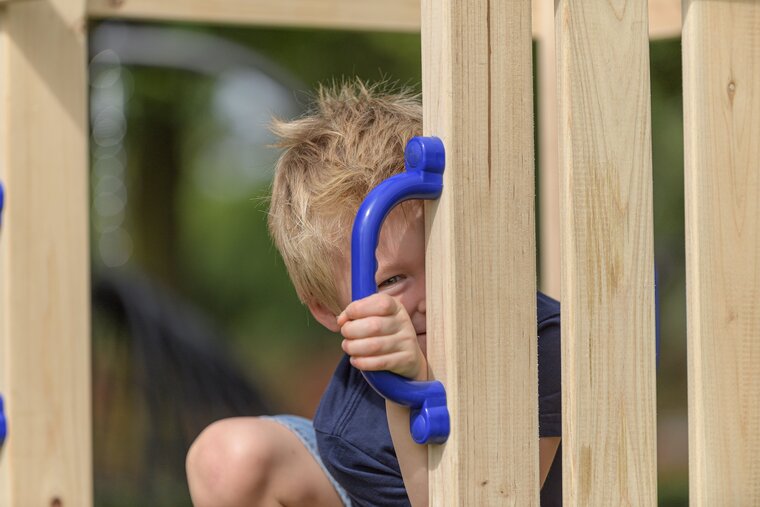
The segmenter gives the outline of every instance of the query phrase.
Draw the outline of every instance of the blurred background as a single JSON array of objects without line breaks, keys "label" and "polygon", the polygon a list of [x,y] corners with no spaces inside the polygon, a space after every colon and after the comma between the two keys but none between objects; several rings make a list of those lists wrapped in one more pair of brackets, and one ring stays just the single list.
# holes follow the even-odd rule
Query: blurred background
[{"label": "blurred background", "polygon": [[[420,90],[420,35],[404,34],[104,22],[91,26],[90,51],[91,180],[95,498],[97,506],[191,506],[184,473],[184,455],[192,441],[207,424],[223,417],[287,412],[311,417],[341,352],[338,339],[321,328],[299,302],[266,231],[267,196],[277,152],[267,127],[272,117],[291,118],[302,113],[316,84],[356,76],[373,81],[385,79]],[[687,505],[687,460],[682,117],[680,40],[652,42],[651,51],[655,241],[660,293],[661,343],[658,372],[658,440],[660,505]]]}]

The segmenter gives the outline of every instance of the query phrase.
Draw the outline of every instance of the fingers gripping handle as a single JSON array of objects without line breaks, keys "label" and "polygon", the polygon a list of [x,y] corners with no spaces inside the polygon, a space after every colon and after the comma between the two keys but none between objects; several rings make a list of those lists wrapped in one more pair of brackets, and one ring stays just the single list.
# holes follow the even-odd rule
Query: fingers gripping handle
[{"label": "fingers gripping handle", "polygon": [[[444,146],[440,139],[433,137],[414,137],[407,144],[405,151],[406,171],[387,179],[370,192],[360,207],[353,225],[351,254],[352,278],[352,300],[358,300],[375,293],[377,288],[375,277],[377,266],[375,254],[382,225],[390,210],[401,202],[411,199],[437,199],[441,196],[445,158]],[[364,378],[384,398],[411,408],[410,430],[416,443],[444,443],[449,435],[450,423],[444,387],[439,381],[412,381],[388,371],[369,372],[363,371]]]}]

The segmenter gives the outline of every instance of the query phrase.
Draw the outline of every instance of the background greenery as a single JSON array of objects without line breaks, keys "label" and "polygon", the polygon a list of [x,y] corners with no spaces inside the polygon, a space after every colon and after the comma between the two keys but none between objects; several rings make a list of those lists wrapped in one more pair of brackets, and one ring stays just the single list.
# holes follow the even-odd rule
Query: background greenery
[{"label": "background greenery", "polygon": [[[266,232],[266,198],[269,182],[263,181],[241,196],[223,198],[207,193],[197,177],[199,145],[223,140],[227,132],[211,112],[215,79],[206,75],[156,67],[124,66],[130,93],[125,106],[126,183],[128,198],[125,225],[132,243],[125,266],[108,268],[98,263],[97,238],[93,231],[94,278],[121,273],[130,278],[146,276],[156,288],[203,315],[216,331],[210,341],[224,354],[224,368],[236,369],[267,402],[241,411],[252,414],[270,410],[311,416],[340,352],[337,340],[322,330],[299,303]],[[145,375],[133,332],[96,303],[94,314],[94,337],[96,501],[98,505],[190,505],[181,461],[188,444],[203,426],[218,416],[240,414],[241,410],[215,411],[194,407],[194,417],[187,418],[188,408],[172,390],[163,406],[174,408],[157,413],[147,399],[170,388],[173,373],[169,365],[161,374]],[[660,293],[661,345],[658,373],[660,497],[661,505],[687,505],[684,269],[683,264],[683,157],[680,41],[654,42],[651,47],[655,238]],[[305,107],[309,92],[321,83],[356,75],[368,80],[389,79],[420,89],[420,44],[418,35],[182,25],[178,27],[227,39],[250,49],[287,74],[299,88],[291,91],[296,104]],[[229,386],[206,372],[200,361],[196,380],[221,391]],[[271,162],[276,152],[249,161],[252,172]],[[156,360],[176,363],[176,356],[164,350]],[[220,167],[201,168],[213,177]]]}]

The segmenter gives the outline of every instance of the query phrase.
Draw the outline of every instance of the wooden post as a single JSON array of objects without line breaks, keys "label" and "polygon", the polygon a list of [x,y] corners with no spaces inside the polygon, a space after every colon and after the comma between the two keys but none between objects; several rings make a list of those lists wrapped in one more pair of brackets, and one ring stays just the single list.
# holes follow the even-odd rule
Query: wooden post
[{"label": "wooden post", "polygon": [[537,41],[537,63],[538,71],[537,102],[539,118],[538,140],[539,148],[539,184],[540,250],[539,254],[540,276],[540,290],[556,299],[560,298],[560,241],[559,208],[558,144],[557,133],[557,85],[554,22],[554,0],[533,0],[534,31]]},{"label": "wooden post", "polygon": [[760,325],[760,3],[755,1],[698,2],[684,2],[684,27],[683,36],[687,300],[689,408],[690,503],[695,506],[760,504]]},{"label": "wooden post", "polygon": [[447,390],[453,430],[445,446],[430,446],[430,506],[539,505],[538,447],[533,143],[530,0],[499,2],[486,0],[423,0],[422,17],[424,134],[442,137],[446,147],[447,165],[442,199],[426,208],[429,232],[427,256],[428,350],[432,374],[442,380]]},{"label": "wooden post", "polygon": [[0,458],[0,504],[10,506],[88,506],[92,504],[90,376],[90,299],[89,294],[86,34],[85,4],[83,0],[32,0],[8,3],[2,10],[2,41],[0,49],[0,86],[3,98],[0,107],[0,176],[6,188],[6,203],[0,235],[0,359],[0,392],[5,397],[9,434]]},{"label": "wooden post", "polygon": [[646,0],[620,2],[559,0],[556,16],[560,121],[559,125],[562,261],[563,494],[565,506],[650,505],[656,504],[655,343],[649,68]]}]

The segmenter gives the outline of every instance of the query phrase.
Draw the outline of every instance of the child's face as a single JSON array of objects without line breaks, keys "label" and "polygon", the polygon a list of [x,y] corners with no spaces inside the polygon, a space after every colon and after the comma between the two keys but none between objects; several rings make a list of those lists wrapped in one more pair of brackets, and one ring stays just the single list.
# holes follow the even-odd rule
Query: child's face
[{"label": "child's face", "polygon": [[[405,208],[397,207],[389,214],[382,229],[376,254],[378,265],[376,276],[378,291],[386,293],[397,299],[405,308],[415,329],[422,352],[426,353],[425,248],[425,231],[422,205],[413,205]],[[350,265],[347,261],[342,268],[344,274],[341,278],[342,282],[338,288],[338,297],[341,308],[345,308],[351,301],[350,285],[351,281]]]}]

